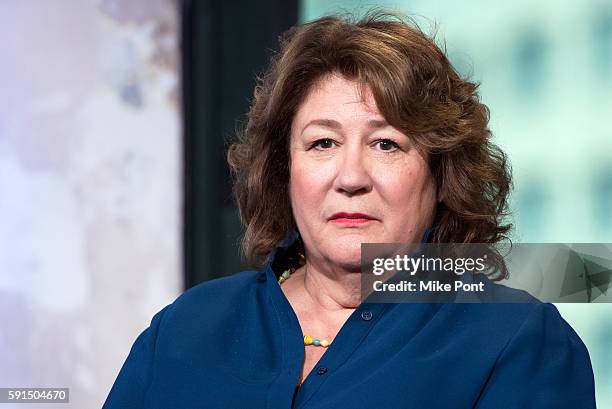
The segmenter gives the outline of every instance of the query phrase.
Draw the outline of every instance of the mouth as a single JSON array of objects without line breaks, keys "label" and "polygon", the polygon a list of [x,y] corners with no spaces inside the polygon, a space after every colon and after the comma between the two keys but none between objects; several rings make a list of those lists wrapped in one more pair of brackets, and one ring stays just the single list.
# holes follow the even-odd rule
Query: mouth
[{"label": "mouth", "polygon": [[339,212],[332,215],[328,220],[334,224],[349,225],[359,225],[368,223],[377,219],[367,214],[361,213],[357,213]]}]

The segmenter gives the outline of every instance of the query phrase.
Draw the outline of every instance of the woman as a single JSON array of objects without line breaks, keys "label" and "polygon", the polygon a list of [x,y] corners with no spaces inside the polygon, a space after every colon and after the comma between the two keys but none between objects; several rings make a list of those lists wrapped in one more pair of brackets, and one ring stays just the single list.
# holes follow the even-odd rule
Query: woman
[{"label": "woman", "polygon": [[416,28],[387,15],[371,15],[357,22],[329,16],[295,28],[284,35],[280,50],[256,89],[247,127],[227,156],[236,176],[235,195],[246,230],[242,247],[249,263],[260,268],[198,285],[158,313],[135,343],[106,401],[105,408],[485,408],[595,408],[593,378],[588,352],[579,338],[551,304],[381,304],[360,302],[360,245],[367,242],[416,243],[421,241],[495,243],[502,239],[511,226],[503,224],[510,182],[504,154],[491,144],[487,108],[477,100],[476,85],[460,78],[436,44]]}]

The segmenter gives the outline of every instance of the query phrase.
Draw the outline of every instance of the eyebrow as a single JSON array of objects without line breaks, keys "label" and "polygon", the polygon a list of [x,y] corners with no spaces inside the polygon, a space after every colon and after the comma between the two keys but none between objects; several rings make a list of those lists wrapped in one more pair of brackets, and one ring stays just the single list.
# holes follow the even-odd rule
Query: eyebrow
[{"label": "eyebrow", "polygon": [[[303,133],[306,128],[312,125],[316,125],[333,129],[341,129],[342,125],[338,121],[331,119],[324,118],[320,119],[314,119],[308,122],[302,129],[301,134]],[[383,128],[389,126],[388,122],[385,120],[368,120],[367,125],[371,128]]]}]

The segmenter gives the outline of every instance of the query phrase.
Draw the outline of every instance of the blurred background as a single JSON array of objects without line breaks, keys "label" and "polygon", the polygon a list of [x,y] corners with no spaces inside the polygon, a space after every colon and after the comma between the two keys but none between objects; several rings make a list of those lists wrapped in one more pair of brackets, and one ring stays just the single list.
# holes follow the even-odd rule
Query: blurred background
[{"label": "blurred background", "polygon": [[[136,336],[147,326],[153,314],[197,283],[244,269],[237,252],[241,229],[232,197],[225,157],[227,142],[244,118],[256,79],[278,45],[278,34],[295,24],[337,11],[361,14],[376,5],[411,15],[445,47],[459,73],[479,82],[482,99],[490,108],[493,138],[510,156],[515,180],[512,203],[515,242],[612,242],[612,3],[603,0],[486,2],[482,1],[385,1],[275,0],[222,2],[209,0],[56,0],[44,2],[0,1],[0,91],[0,387],[70,387],[70,408],[100,408]],[[588,346],[595,373],[598,408],[612,408],[612,304],[562,304],[557,307]]]}]

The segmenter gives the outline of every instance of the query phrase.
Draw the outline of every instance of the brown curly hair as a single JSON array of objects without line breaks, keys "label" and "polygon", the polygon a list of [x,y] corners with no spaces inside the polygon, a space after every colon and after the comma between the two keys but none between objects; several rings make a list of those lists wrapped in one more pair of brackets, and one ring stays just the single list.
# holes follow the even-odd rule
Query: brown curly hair
[{"label": "brown curly hair", "polygon": [[438,204],[429,242],[440,243],[495,243],[505,238],[512,225],[504,222],[508,207],[507,197],[511,187],[511,175],[506,155],[491,142],[491,133],[488,127],[489,111],[479,100],[476,83],[461,78],[433,38],[427,35],[412,21],[394,14],[373,12],[358,20],[349,17],[327,16],[290,29],[281,36],[280,52],[273,57],[265,74],[258,79],[246,125],[228,151],[228,161],[234,177],[234,192],[242,221],[246,229],[241,246],[247,263],[260,268],[267,256],[291,229],[296,229],[289,198],[289,139],[292,120],[299,106],[314,83],[325,75],[333,72],[370,87],[380,112],[390,124],[410,137],[428,163],[438,189]]}]

